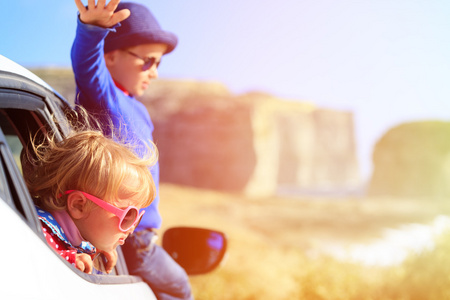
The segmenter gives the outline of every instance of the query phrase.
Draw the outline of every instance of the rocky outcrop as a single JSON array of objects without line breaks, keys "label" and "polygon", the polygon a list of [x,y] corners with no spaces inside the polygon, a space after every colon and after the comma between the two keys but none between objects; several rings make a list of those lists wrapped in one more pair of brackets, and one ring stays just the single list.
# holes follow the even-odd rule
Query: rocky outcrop
[{"label": "rocky outcrop", "polygon": [[[280,99],[270,95],[259,93],[252,93],[238,96],[231,94],[225,86],[216,82],[207,82],[171,80],[157,80],[152,83],[149,90],[140,100],[145,103],[155,124],[155,140],[160,152],[161,174],[161,181],[204,188],[244,193],[257,196],[271,196],[281,188],[312,192],[328,192],[345,191],[354,188],[360,184],[353,125],[353,115],[349,112],[320,108],[310,103]],[[75,86],[72,71],[64,69],[41,69],[33,71],[61,93],[71,104],[75,101]]]},{"label": "rocky outcrop", "polygon": [[370,195],[388,195],[423,198],[438,197],[450,197],[450,122],[434,121],[421,121],[402,124],[391,129],[378,141],[374,148],[373,157],[373,174],[370,182],[369,191]]},{"label": "rocky outcrop", "polygon": [[141,100],[146,103],[155,125],[155,140],[160,151],[161,171],[161,180],[169,182],[229,191],[244,192],[249,195],[261,196],[274,194],[280,186],[311,191],[333,191],[351,189],[358,185],[360,180],[359,175],[353,126],[353,117],[351,113],[318,108],[311,104],[279,99],[267,94],[255,93],[237,96],[231,95],[221,84],[199,83],[184,83],[183,87],[174,82],[160,82],[151,88]]}]

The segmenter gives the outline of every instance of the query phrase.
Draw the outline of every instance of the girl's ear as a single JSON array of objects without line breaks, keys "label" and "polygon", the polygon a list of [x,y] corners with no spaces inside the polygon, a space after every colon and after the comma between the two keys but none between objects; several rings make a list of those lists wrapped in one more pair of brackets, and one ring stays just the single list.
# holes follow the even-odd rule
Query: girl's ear
[{"label": "girl's ear", "polygon": [[67,210],[69,214],[72,218],[77,220],[83,218],[88,212],[87,205],[87,200],[81,192],[76,191],[69,194],[67,200]]}]

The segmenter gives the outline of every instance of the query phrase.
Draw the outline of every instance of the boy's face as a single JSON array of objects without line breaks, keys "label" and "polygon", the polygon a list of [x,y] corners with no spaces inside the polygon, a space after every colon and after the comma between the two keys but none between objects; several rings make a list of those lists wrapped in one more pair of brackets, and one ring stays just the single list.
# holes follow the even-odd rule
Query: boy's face
[{"label": "boy's face", "polygon": [[[167,45],[161,44],[143,44],[131,48],[116,50],[106,53],[105,58],[106,64],[111,74],[112,78],[133,96],[141,96],[148,87],[151,80],[157,78],[158,76],[157,66],[160,61],[162,56],[167,49]],[[146,69],[150,64],[151,61],[156,61],[150,68]]]}]

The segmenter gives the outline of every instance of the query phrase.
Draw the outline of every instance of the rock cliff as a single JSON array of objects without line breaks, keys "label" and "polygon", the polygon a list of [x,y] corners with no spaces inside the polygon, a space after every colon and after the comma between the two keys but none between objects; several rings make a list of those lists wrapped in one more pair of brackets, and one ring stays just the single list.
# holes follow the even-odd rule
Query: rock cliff
[{"label": "rock cliff", "polygon": [[161,171],[161,181],[190,185],[198,187],[238,192],[244,192],[249,195],[264,196],[275,194],[280,187],[286,187],[302,190],[324,192],[342,191],[354,188],[360,183],[353,124],[352,113],[319,108],[312,104],[280,99],[267,94],[253,93],[242,95],[233,95],[220,83],[157,81],[140,100],[146,104],[155,124],[155,140],[160,151]]},{"label": "rock cliff", "polygon": [[446,198],[450,196],[450,122],[436,121],[418,121],[416,122],[404,123],[389,130],[377,143],[374,148],[373,157],[374,169],[368,192],[373,195],[389,195],[430,199],[430,197]]},{"label": "rock cliff", "polygon": [[[360,180],[356,152],[352,113],[321,108],[309,103],[280,99],[270,95],[259,93],[251,93],[243,95],[234,95],[222,84],[213,82],[158,80],[153,82],[148,91],[140,99],[147,107],[154,122],[155,128],[154,137],[160,152],[161,172],[161,181],[212,189],[235,192],[243,192],[249,195],[268,196],[275,194],[280,188],[294,189],[295,191],[324,192],[344,191],[359,186]],[[33,71],[61,93],[72,104],[75,96],[73,76],[69,70],[41,69]]]}]

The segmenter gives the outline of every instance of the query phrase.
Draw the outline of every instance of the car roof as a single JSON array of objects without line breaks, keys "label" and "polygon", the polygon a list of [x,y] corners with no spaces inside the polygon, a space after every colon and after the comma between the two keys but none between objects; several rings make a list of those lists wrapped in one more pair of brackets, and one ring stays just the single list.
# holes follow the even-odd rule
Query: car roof
[{"label": "car roof", "polygon": [[30,71],[2,55],[0,55],[0,71],[8,72],[11,73],[23,76],[48,89],[55,93],[56,93],[56,91],[39,77]]},{"label": "car roof", "polygon": [[71,107],[70,103],[60,94],[42,79],[27,69],[13,61],[0,54],[0,88],[2,88],[25,91],[37,94],[43,96],[49,96],[48,101],[51,101],[59,106],[66,107],[64,108]]}]

